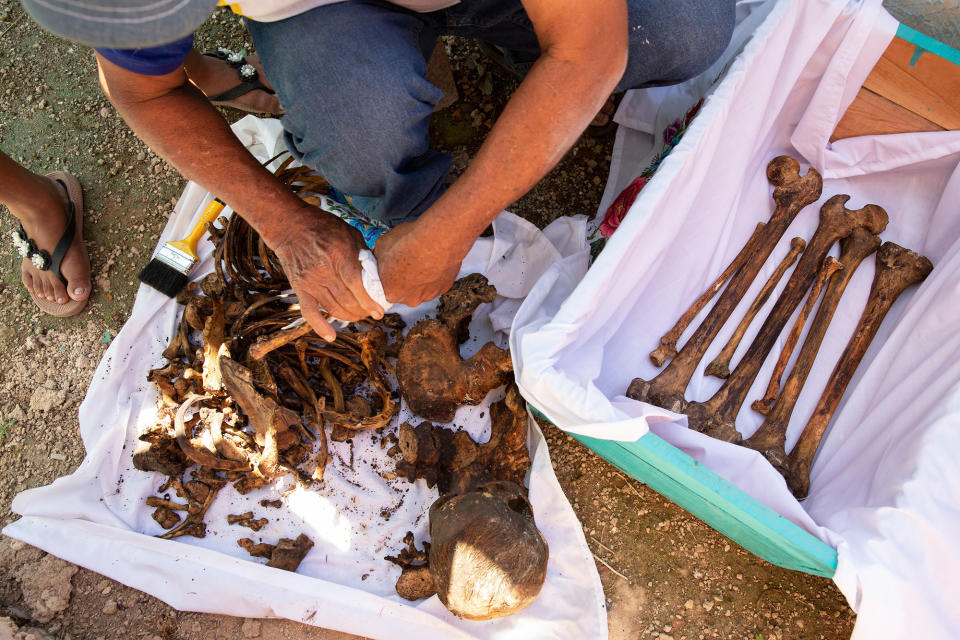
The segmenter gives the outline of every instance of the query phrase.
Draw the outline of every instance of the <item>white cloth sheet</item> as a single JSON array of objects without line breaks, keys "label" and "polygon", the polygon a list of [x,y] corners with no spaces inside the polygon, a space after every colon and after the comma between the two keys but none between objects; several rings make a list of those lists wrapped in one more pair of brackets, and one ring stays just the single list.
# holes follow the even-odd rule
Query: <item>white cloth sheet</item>
[{"label": "white cloth sheet", "polygon": [[[76,472],[47,486],[26,491],[14,498],[13,510],[23,516],[2,532],[157,597],[179,609],[252,617],[280,617],[373,638],[605,638],[607,631],[602,587],[582,530],[554,475],[543,437],[531,419],[529,439],[532,463],[528,484],[536,521],[551,547],[547,578],[539,598],[523,612],[499,620],[474,622],[457,619],[434,597],[413,604],[401,599],[393,589],[400,570],[383,558],[399,551],[405,531],[414,530],[418,544],[427,536],[427,510],[438,494],[422,481],[387,480],[380,475],[395,468],[373,432],[362,432],[353,438],[354,445],[331,442],[331,459],[321,488],[297,489],[289,476],[264,489],[241,497],[230,485],[220,493],[206,517],[208,535],[202,539],[183,537],[169,542],[151,536],[162,532],[143,502],[164,481],[161,476],[132,469],[130,459],[140,433],[155,421],[156,391],[145,379],[147,370],[162,363],[161,352],[175,330],[180,308],[174,301],[143,285],[129,320],[110,345],[79,412],[80,431],[88,454]],[[485,272],[502,295],[476,312],[463,352],[466,357],[491,338],[505,345],[505,335],[520,300],[550,263],[585,247],[585,217],[559,220],[543,232],[506,211],[495,221],[493,237],[479,239],[463,264],[463,273]],[[235,544],[242,536],[270,542],[304,532],[316,543],[295,574],[266,567]],[[281,149],[279,122],[248,117],[233,125],[235,133],[263,161]],[[187,186],[160,241],[183,237],[213,196],[191,183]],[[485,441],[489,432],[489,404],[503,396],[503,389],[493,391],[482,405],[460,408],[453,423]],[[226,524],[225,515],[249,510],[271,522],[259,532]],[[196,279],[212,270],[211,243],[203,241],[200,247],[202,261],[193,274]],[[414,309],[398,306],[409,325],[433,310],[430,303]],[[258,500],[283,496],[282,509],[263,509]],[[421,422],[403,408],[398,421]]]},{"label": "white cloth sheet", "polygon": [[[793,0],[754,7],[761,21],[715,86],[681,142],[665,160],[589,271],[573,257],[555,264],[530,293],[516,316],[511,338],[521,389],[527,399],[563,429],[597,438],[633,441],[652,430],[771,508],[838,549],[839,565],[834,580],[858,614],[854,638],[957,638],[960,620],[954,601],[960,556],[954,543],[960,536],[960,471],[955,462],[960,446],[960,288],[960,132],[866,136],[829,143],[830,134],[894,34],[897,24],[876,1]],[[810,496],[801,504],[793,498],[779,474],[756,452],[709,438],[686,428],[686,418],[623,396],[632,377],[652,378],[659,372],[646,357],[660,337],[741,248],[758,221],[766,220],[774,208],[764,166],[779,154],[791,154],[824,174],[823,197],[797,217],[727,325],[713,342],[687,390],[687,398],[705,400],[721,385],[702,371],[718,352],[795,235],[809,239],[817,225],[819,204],[836,193],[851,194],[850,209],[874,202],[886,208],[891,222],[881,237],[929,256],[935,266],[930,278],[897,300],[850,385],[813,466]],[[650,151],[628,148],[686,111],[712,85],[715,75],[693,80],[688,86],[625,98],[617,118],[642,129],[620,133],[611,185],[625,186],[646,166]],[[875,267],[870,258],[861,266],[847,289],[795,410],[787,438],[788,449],[794,445],[862,311]],[[747,437],[762,423],[748,405],[764,393],[780,344],[757,376],[736,424]],[[755,321],[740,345],[734,364],[750,344],[761,323]],[[760,315],[764,318],[786,281],[785,277]],[[613,187],[607,203],[620,192]]]}]

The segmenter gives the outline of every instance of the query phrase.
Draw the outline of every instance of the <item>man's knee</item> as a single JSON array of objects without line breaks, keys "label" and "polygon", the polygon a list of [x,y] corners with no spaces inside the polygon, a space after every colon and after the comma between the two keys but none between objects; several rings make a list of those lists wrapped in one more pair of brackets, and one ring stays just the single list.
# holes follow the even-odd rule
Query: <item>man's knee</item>
[{"label": "man's knee", "polygon": [[735,0],[683,0],[679,2],[663,3],[630,0],[629,4],[630,54],[627,69],[618,89],[624,89],[675,84],[691,78],[706,70],[723,52],[730,40],[735,22]]}]

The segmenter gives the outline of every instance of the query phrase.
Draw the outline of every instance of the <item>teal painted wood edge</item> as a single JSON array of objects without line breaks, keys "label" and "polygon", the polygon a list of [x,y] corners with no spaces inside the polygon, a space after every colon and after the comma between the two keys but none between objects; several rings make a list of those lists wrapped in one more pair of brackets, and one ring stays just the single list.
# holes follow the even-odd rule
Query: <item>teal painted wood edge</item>
[{"label": "teal painted wood edge", "polygon": [[[749,551],[773,564],[789,569],[829,578],[835,574],[837,563],[836,550],[758,501],[654,434],[648,433],[635,442],[610,441],[570,434],[600,456],[632,477],[642,482]],[[529,407],[535,414],[546,419],[537,409]]]},{"label": "teal painted wood edge", "polygon": [[898,28],[896,36],[908,41],[924,50],[939,56],[957,65],[960,65],[960,51],[957,50],[937,40],[901,23]]}]

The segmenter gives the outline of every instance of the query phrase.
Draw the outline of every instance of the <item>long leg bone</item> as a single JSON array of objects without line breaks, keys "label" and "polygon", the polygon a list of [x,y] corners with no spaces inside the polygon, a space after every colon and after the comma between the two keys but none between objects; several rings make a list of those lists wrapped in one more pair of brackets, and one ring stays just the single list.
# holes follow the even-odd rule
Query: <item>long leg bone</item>
[{"label": "long leg bone", "polygon": [[823,288],[836,272],[845,268],[836,258],[827,257],[801,310],[787,338],[776,363],[763,399],[754,402],[752,406],[758,412],[766,415],[772,403],[775,399],[779,391],[783,373],[787,366],[809,316],[820,295]]},{"label": "long leg bone", "polygon": [[651,403],[681,413],[685,405],[684,392],[707,348],[736,307],[787,228],[802,208],[819,199],[822,187],[822,178],[812,167],[803,178],[799,174],[800,166],[796,160],[787,156],[779,156],[771,161],[767,168],[767,178],[775,187],[773,195],[777,207],[753,244],[751,254],[733,277],[708,315],[672,361],[654,380],[648,382],[638,378],[631,382],[626,394],[631,398]]},{"label": "long leg bone", "polygon": [[752,252],[754,243],[766,224],[760,221],[742,249],[724,271],[701,295],[684,313],[672,328],[660,338],[659,345],[655,350],[650,353],[650,358],[655,366],[660,367],[669,359],[677,354],[676,346],[677,342],[692,320],[698,315],[720,290],[730,277],[738,271],[746,261]]},{"label": "long leg bone", "polygon": [[876,270],[869,297],[856,329],[835,367],[813,414],[787,460],[787,484],[798,499],[806,498],[809,488],[809,475],[812,461],[827,427],[846,389],[885,316],[901,293],[910,286],[924,280],[934,268],[929,259],[891,242],[886,242],[877,250]]},{"label": "long leg bone", "polygon": [[736,416],[763,363],[785,325],[813,282],[823,260],[833,244],[838,240],[847,236],[857,227],[864,227],[874,233],[879,233],[886,227],[888,216],[880,206],[870,204],[858,210],[851,211],[844,206],[850,196],[838,195],[829,199],[821,208],[819,225],[780,296],[743,358],[725,383],[709,401],[703,403],[691,402],[687,408],[688,422],[692,428],[728,442],[740,442],[740,436],[735,427]]},{"label": "long leg bone", "polygon": [[[786,432],[796,403],[819,351],[821,344],[847,285],[862,261],[875,252],[881,243],[880,238],[863,228],[858,228],[848,237],[842,240],[839,260],[843,269],[831,279],[799,353],[797,359],[764,423],[744,444],[762,453],[777,469],[782,469],[786,454],[784,447]],[[766,398],[753,404],[756,410],[758,403],[766,402]]]},{"label": "long leg bone", "polygon": [[725,379],[729,376],[729,364],[744,335],[757,314],[766,302],[785,272],[797,259],[806,246],[806,241],[796,236],[791,242],[791,249],[768,279],[729,340],[720,353],[706,368],[705,374]]}]

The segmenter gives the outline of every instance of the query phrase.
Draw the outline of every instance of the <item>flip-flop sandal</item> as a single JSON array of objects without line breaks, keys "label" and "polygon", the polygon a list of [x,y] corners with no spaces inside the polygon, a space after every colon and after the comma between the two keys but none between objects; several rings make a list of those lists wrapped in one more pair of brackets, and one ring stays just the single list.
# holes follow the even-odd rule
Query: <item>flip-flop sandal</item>
[{"label": "flip-flop sandal", "polygon": [[272,112],[255,109],[238,102],[239,98],[255,90],[261,90],[271,95],[275,95],[275,91],[262,83],[259,79],[259,72],[255,67],[247,62],[245,56],[240,52],[235,52],[221,47],[215,52],[207,52],[202,55],[223,60],[236,69],[240,83],[232,88],[213,96],[208,96],[208,100],[214,105],[231,108],[250,113],[268,113],[272,115],[281,115],[284,111]]},{"label": "flip-flop sandal", "polygon": [[515,78],[522,81],[533,65],[535,61],[520,61],[515,52],[492,45],[483,41],[477,41],[479,47],[486,57],[499,66]]},{"label": "flip-flop sandal", "polygon": [[[14,234],[14,241],[21,256],[29,259],[41,271],[49,270],[67,286],[67,280],[60,271],[61,262],[73,244],[78,224],[80,231],[76,241],[83,244],[83,199],[81,185],[75,177],[65,172],[57,171],[45,176],[58,182],[66,191],[69,201],[69,208],[66,226],[52,254],[37,248],[35,242],[27,236],[22,226]],[[69,299],[63,304],[48,300],[30,291],[31,300],[44,312],[56,317],[69,317],[79,314],[86,306],[90,296],[82,300]]]}]

